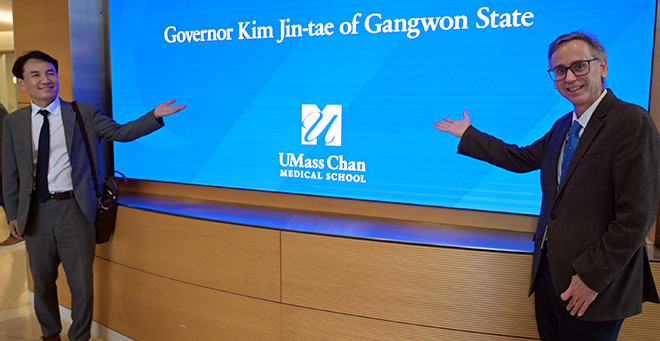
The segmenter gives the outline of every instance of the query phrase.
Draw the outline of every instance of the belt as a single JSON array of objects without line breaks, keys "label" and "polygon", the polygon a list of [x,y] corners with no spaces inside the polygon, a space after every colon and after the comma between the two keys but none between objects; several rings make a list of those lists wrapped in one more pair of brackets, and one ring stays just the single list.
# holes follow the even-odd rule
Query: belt
[{"label": "belt", "polygon": [[74,194],[73,190],[69,190],[71,191],[59,192],[53,192],[49,193],[49,196],[47,200],[57,201],[66,200],[74,198]]}]

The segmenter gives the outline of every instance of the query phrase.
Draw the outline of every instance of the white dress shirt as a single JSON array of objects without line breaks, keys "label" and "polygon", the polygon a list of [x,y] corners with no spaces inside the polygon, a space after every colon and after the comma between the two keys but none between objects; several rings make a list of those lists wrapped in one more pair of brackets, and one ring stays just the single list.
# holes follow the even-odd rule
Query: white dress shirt
[{"label": "white dress shirt", "polygon": [[71,166],[66,144],[65,135],[61,111],[60,99],[58,98],[45,108],[41,108],[33,103],[31,104],[32,110],[32,129],[33,151],[33,162],[34,174],[36,177],[36,168],[38,153],[38,142],[41,129],[43,122],[43,116],[37,112],[43,109],[49,111],[50,145],[48,177],[49,192],[63,192],[73,190]]},{"label": "white dress shirt", "polygon": [[[586,127],[596,108],[605,96],[607,93],[607,89],[604,90],[598,99],[578,118],[574,110],[572,116],[572,120],[573,124],[580,124],[582,128],[579,133],[580,138],[581,137]],[[557,177],[558,189],[561,184],[562,167],[564,156],[564,152],[568,138],[568,132],[566,136],[561,149],[559,159],[557,165]]]}]

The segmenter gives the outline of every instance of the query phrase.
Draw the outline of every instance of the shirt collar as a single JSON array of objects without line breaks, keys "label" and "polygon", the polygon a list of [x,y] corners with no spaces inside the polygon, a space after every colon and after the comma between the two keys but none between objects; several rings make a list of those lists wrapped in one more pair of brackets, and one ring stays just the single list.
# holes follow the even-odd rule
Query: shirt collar
[{"label": "shirt collar", "polygon": [[596,108],[604,98],[608,91],[609,90],[605,89],[604,90],[598,99],[578,118],[574,110],[572,116],[573,117],[573,121],[577,121],[583,128],[586,127],[591,117],[595,111]]},{"label": "shirt collar", "polygon": [[48,111],[52,115],[59,115],[60,111],[61,102],[59,97],[57,97],[54,101],[45,108],[42,108],[38,106],[33,102],[31,102],[32,116],[34,117],[37,115],[40,110],[44,109]]}]

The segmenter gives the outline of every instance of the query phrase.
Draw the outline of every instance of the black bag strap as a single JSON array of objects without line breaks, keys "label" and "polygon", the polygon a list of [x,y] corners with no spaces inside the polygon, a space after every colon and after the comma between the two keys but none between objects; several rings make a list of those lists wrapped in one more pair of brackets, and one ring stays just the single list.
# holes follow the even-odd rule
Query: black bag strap
[{"label": "black bag strap", "polygon": [[76,113],[76,120],[78,123],[80,129],[83,136],[83,141],[85,145],[91,169],[91,171],[95,187],[95,191],[97,196],[97,202],[102,197],[102,193],[100,193],[96,173],[96,169],[94,163],[90,145],[84,122],[78,106],[76,100],[71,103],[73,108]]}]

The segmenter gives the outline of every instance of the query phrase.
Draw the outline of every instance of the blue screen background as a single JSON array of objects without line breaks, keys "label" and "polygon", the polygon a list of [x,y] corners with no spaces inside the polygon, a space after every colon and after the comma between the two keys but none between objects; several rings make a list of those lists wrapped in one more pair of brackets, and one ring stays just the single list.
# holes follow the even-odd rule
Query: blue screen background
[{"label": "blue screen background", "polygon": [[[608,52],[608,85],[619,98],[648,108],[656,1],[500,1],[249,1],[228,3],[223,1],[115,0],[109,1],[113,118],[121,123],[135,119],[172,97],[189,108],[165,119],[165,128],[133,142],[114,144],[115,168],[132,178],[161,181],[346,198],[538,215],[541,198],[538,171],[525,174],[512,173],[455,153],[459,138],[433,129],[433,123],[446,117],[459,119],[467,108],[474,126],[509,143],[528,145],[545,134],[556,120],[573,109],[570,103],[561,97],[548,76],[547,45],[559,35],[581,29],[596,34]],[[341,146],[328,146],[320,137],[315,146],[301,143],[302,105],[315,104],[322,112],[327,105],[341,105]],[[466,16],[468,28],[421,32],[414,40],[405,32],[369,33],[364,24],[368,15],[379,12],[381,19],[372,18],[371,27],[388,19]],[[175,26],[171,32],[232,28],[231,40],[169,43],[165,28]],[[288,24],[333,23],[333,35],[290,37],[278,43],[281,19],[289,19]],[[476,15],[485,6],[485,15],[509,13],[533,13],[530,26],[492,28]],[[239,39],[239,23],[251,23],[247,28],[272,26],[273,39]],[[324,168],[282,165],[288,154],[305,159],[324,161]],[[364,170],[332,170],[340,158],[364,165]],[[356,34],[341,34],[340,25],[351,23],[358,12]],[[339,174],[350,175],[359,181],[339,181]],[[283,176],[297,170],[301,177]]]}]

